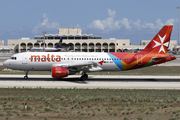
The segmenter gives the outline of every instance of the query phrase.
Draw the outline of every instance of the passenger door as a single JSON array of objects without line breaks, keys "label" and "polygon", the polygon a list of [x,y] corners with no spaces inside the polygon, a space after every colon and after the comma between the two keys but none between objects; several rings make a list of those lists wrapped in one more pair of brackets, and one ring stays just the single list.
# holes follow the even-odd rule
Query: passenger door
[{"label": "passenger door", "polygon": [[142,65],[142,56],[143,55],[139,54],[137,56],[137,65]]},{"label": "passenger door", "polygon": [[22,57],[22,64],[27,64],[28,55],[27,54],[23,54]]}]

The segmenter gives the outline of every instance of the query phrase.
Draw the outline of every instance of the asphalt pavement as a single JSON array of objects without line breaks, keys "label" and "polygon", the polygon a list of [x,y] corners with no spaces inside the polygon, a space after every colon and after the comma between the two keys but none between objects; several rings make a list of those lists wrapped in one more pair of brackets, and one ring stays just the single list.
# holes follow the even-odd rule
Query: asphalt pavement
[{"label": "asphalt pavement", "polygon": [[80,76],[78,75],[73,75],[65,78],[59,79],[52,78],[51,75],[29,75],[27,80],[24,80],[23,75],[0,75],[0,87],[2,88],[15,87],[25,87],[34,88],[38,87],[47,88],[85,88],[91,89],[98,88],[102,88],[107,89],[105,88],[114,89],[180,89],[180,76],[110,76],[102,75],[104,76],[98,75],[89,75],[89,78],[85,81],[81,81],[79,80]]}]

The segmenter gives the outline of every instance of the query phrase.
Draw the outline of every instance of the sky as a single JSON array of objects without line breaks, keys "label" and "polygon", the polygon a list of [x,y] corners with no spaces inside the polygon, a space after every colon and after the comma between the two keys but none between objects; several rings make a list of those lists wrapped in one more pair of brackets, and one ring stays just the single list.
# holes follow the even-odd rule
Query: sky
[{"label": "sky", "polygon": [[180,0],[152,0],[148,1],[142,0],[27,0],[1,0],[0,9],[0,40],[4,40],[6,45],[8,39],[19,39],[24,37],[32,39],[37,35],[43,35],[41,31],[47,31],[47,34],[58,34],[58,29],[61,28],[77,28],[77,27],[82,29],[83,34],[92,34],[96,36],[100,36],[104,39],[116,38],[129,39],[132,44],[140,44],[140,40],[151,40],[156,35],[163,25],[174,25],[171,37],[172,40],[178,40],[178,9],[175,7],[180,7]]}]

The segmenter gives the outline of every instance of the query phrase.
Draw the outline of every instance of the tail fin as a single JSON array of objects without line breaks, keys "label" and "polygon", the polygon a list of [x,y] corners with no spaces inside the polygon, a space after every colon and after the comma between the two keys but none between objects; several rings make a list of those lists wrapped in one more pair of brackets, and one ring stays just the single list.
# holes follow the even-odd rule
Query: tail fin
[{"label": "tail fin", "polygon": [[59,42],[59,44],[56,44],[58,45],[54,48],[61,48],[62,46],[62,36]]},{"label": "tail fin", "polygon": [[151,40],[149,44],[140,52],[138,53],[143,54],[151,53],[154,54],[166,54],[167,52],[167,50],[169,46],[170,38],[173,26],[174,25],[167,25],[163,26],[163,27],[153,39],[154,40]]}]

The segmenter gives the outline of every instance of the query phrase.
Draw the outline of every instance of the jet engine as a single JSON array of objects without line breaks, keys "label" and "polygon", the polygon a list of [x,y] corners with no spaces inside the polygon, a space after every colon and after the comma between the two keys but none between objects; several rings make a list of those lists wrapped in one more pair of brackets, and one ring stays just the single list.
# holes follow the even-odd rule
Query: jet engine
[{"label": "jet engine", "polygon": [[60,67],[52,67],[52,77],[57,78],[67,77],[69,73],[69,72],[68,68]]}]

